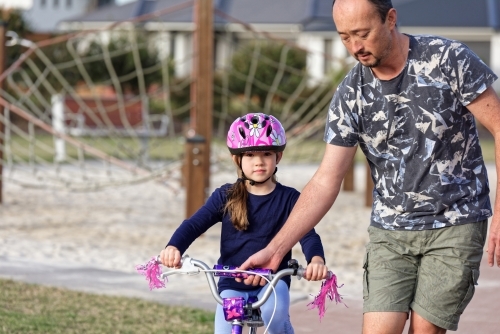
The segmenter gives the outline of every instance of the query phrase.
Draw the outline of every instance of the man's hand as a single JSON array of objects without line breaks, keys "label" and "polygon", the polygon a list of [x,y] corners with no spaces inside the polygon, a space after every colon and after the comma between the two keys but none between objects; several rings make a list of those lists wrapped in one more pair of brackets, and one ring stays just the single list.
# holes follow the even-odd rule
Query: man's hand
[{"label": "man's hand", "polygon": [[[274,252],[270,250],[267,247],[256,253],[247,259],[238,269],[243,270],[247,270],[253,268],[263,268],[272,269],[275,273],[282,260],[282,258]],[[257,275],[249,275],[244,280],[236,278],[236,281],[241,282],[243,281],[246,285],[260,286],[264,286],[267,282],[266,280]]]},{"label": "man's hand", "polygon": [[489,231],[488,243],[487,247],[488,257],[488,263],[490,267],[494,266],[496,257],[496,263],[499,268],[500,266],[500,217],[494,215],[492,219]]}]

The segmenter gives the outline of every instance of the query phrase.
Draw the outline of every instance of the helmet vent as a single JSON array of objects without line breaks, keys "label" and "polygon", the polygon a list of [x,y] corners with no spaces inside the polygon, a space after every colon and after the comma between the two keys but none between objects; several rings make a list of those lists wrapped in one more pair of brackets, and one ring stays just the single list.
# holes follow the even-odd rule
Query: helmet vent
[{"label": "helmet vent", "polygon": [[272,128],[270,125],[268,128],[267,126],[266,132],[266,136],[269,137],[270,137],[271,134],[273,129]]},{"label": "helmet vent", "polygon": [[246,135],[244,130],[240,125],[238,128],[238,131],[241,137],[244,139],[246,138]]}]

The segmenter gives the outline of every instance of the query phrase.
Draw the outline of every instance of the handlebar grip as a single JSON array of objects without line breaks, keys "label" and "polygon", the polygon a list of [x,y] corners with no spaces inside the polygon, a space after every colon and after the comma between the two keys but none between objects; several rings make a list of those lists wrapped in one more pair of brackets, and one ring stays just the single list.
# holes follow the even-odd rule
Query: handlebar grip
[{"label": "handlebar grip", "polygon": [[[213,270],[214,268],[214,276],[228,277],[235,278],[246,278],[249,273],[239,272],[233,272],[239,269],[235,266],[219,265],[214,265]],[[249,269],[244,271],[250,272],[257,275],[261,275],[270,278],[272,274],[272,270],[264,268],[257,268],[253,269]]]}]

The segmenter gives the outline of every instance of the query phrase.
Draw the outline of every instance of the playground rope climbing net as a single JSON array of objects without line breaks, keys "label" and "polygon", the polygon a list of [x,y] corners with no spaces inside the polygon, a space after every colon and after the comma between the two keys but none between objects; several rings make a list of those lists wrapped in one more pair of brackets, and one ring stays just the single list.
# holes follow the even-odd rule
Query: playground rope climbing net
[{"label": "playground rope climbing net", "polygon": [[[0,120],[4,124],[3,180],[27,187],[76,191],[93,191],[107,187],[156,180],[177,191],[181,189],[183,142],[191,106],[190,93],[191,76],[190,71],[193,54],[188,42],[184,44],[184,52],[173,53],[169,45],[189,41],[189,34],[175,35],[161,27],[154,30],[145,28],[191,8],[190,1],[128,22],[119,22],[105,29],[66,34],[35,43],[18,37],[14,32],[8,32],[9,46],[19,45],[23,48],[16,61],[1,75],[5,87],[0,92],[0,104],[6,109]],[[281,119],[290,139],[287,157],[293,161],[319,157],[321,152],[302,144],[313,138],[320,140],[328,104],[336,85],[344,72],[343,68],[319,81],[314,81],[308,73],[308,51],[288,42],[275,39],[267,33],[255,31],[252,27],[216,10],[214,15],[240,28],[248,36],[243,40],[228,32],[218,34],[217,43],[224,48],[217,56],[214,74],[214,139],[211,162],[215,169],[224,168],[227,157],[224,142],[228,124],[237,116],[252,111],[270,113]]]}]

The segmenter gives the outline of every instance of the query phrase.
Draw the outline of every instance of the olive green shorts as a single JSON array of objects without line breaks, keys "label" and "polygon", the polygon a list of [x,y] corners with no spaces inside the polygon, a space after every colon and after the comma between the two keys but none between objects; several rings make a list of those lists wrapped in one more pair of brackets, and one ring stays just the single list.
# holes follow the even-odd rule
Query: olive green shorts
[{"label": "olive green shorts", "polygon": [[410,309],[437,326],[450,330],[456,330],[461,315],[473,296],[479,275],[479,269],[487,233],[488,223],[487,220],[480,222],[429,230],[417,231],[391,231],[370,226],[368,229],[370,240],[368,244],[364,262],[364,284],[363,288],[364,312],[404,312],[408,313]]}]

